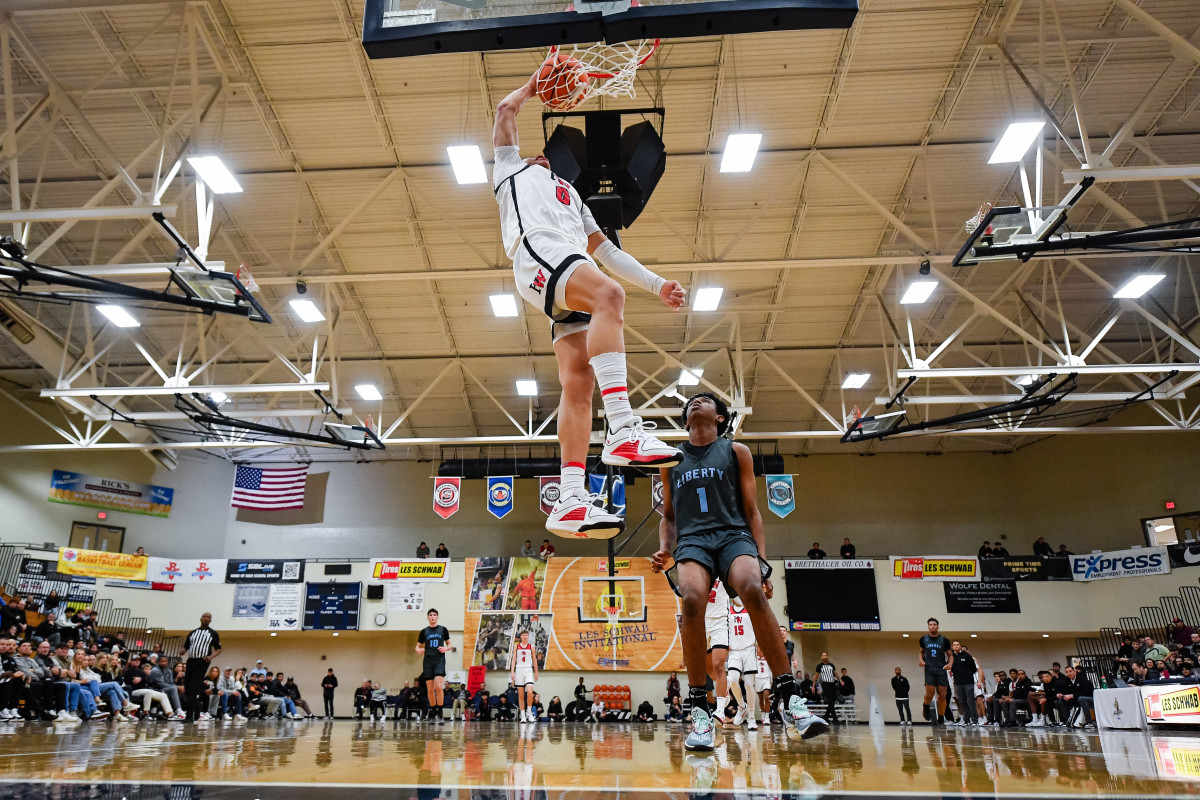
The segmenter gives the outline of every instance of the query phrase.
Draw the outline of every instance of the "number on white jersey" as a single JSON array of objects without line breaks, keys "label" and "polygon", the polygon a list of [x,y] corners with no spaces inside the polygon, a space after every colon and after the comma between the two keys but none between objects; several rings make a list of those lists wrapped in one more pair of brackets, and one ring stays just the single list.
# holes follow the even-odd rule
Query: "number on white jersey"
[{"label": "number on white jersey", "polygon": [[534,663],[533,658],[533,644],[525,645],[517,644],[515,649],[516,653],[516,667],[532,667]]},{"label": "number on white jersey", "polygon": [[720,579],[716,579],[710,591],[705,617],[709,618],[718,619],[725,617],[728,612],[729,598],[726,590]]},{"label": "number on white jersey", "polygon": [[729,615],[730,633],[730,650],[738,650],[749,647],[753,648],[756,643],[754,633],[748,612],[743,607],[731,606]]}]

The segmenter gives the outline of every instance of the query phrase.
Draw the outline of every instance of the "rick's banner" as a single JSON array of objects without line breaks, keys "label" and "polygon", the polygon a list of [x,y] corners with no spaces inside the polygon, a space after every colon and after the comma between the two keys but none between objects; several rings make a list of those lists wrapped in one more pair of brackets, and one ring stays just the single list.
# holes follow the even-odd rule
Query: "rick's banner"
[{"label": "rick's banner", "polygon": [[48,500],[52,502],[162,517],[168,517],[173,503],[173,488],[164,487],[119,480],[60,470],[53,470]]}]

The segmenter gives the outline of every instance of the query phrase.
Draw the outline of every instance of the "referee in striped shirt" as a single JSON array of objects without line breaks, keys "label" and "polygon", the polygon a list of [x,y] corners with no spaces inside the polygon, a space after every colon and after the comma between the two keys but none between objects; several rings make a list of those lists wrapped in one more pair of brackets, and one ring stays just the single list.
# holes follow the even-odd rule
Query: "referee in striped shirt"
[{"label": "referee in striped shirt", "polygon": [[222,651],[218,632],[210,627],[212,616],[210,612],[204,612],[200,619],[200,626],[189,633],[185,641],[181,655],[186,657],[185,684],[185,701],[187,708],[187,721],[194,721],[206,712],[207,705],[204,682],[210,662]]}]

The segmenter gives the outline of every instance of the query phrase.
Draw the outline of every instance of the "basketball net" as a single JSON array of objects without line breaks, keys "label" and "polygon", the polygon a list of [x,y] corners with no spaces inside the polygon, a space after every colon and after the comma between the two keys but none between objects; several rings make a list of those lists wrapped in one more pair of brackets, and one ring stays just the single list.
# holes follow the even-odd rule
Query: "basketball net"
[{"label": "basketball net", "polygon": [[539,77],[537,84],[538,94],[543,97],[562,97],[559,101],[546,104],[556,111],[570,111],[594,96],[633,97],[636,93],[633,86],[637,70],[653,56],[660,43],[659,39],[644,39],[614,44],[598,43],[587,45],[581,44],[551,47],[548,59],[559,58],[571,68],[551,70],[546,78]]},{"label": "basketball net", "polygon": [[238,267],[236,274],[236,279],[250,292],[257,293],[260,288],[251,273],[247,265],[243,264]]},{"label": "basketball net", "polygon": [[[965,223],[965,229],[968,234],[973,234],[983,220],[993,207],[992,203],[984,203],[980,208],[976,215],[968,219]],[[990,228],[984,233],[990,233]]]}]

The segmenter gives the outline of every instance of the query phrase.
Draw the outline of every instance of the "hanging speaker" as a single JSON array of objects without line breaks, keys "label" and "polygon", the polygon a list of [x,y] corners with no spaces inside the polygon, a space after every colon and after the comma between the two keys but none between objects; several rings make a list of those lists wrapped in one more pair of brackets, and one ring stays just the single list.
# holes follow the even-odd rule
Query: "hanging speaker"
[{"label": "hanging speaker", "polygon": [[575,186],[582,196],[588,196],[577,183],[587,161],[587,141],[583,131],[566,125],[558,125],[546,143],[543,153],[550,163],[553,172]]},{"label": "hanging speaker", "polygon": [[629,127],[622,133],[620,143],[622,168],[616,183],[617,192],[621,197],[624,209],[623,218],[625,227],[631,225],[647,204],[652,193],[665,170],[665,146],[650,122],[643,122]]}]

